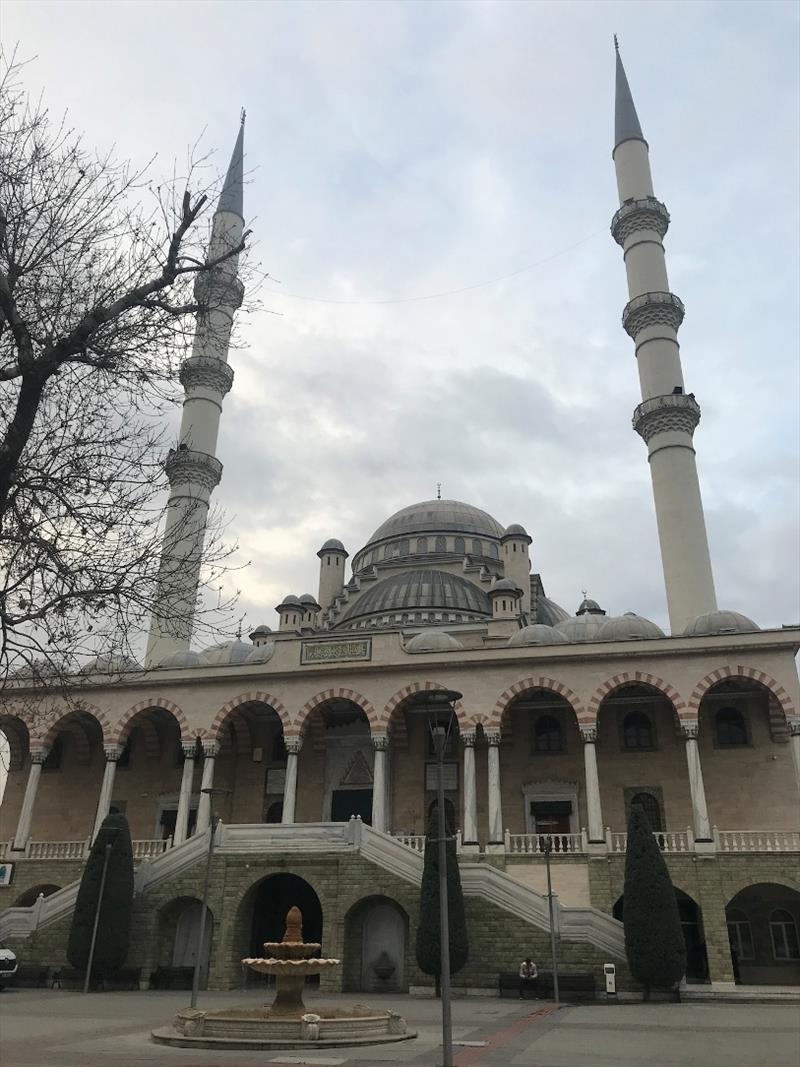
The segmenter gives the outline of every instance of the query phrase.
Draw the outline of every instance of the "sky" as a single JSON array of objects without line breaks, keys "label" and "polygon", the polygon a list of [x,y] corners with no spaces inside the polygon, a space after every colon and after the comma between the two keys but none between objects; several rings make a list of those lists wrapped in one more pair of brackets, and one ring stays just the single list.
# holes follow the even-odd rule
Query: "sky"
[{"label": "sky", "polygon": [[533,537],[532,560],[549,596],[574,612],[585,588],[612,615],[632,610],[668,626],[646,449],[630,425],[639,396],[633,344],[619,324],[627,293],[621,252],[608,232],[617,201],[612,159],[614,59],[612,34],[616,32],[651,157],[655,190],[673,216],[666,243],[670,283],[688,309],[680,335],[685,382],[703,407],[695,440],[719,604],[773,627],[799,620],[800,309],[798,4],[781,2],[401,3],[292,2],[26,3],[5,0],[3,45],[18,43],[30,89],[85,132],[86,142],[142,164],[155,154],[154,175],[168,175],[199,136],[224,173],[243,106],[247,111],[245,212],[267,280],[261,308],[242,324],[244,347],[230,356],[237,378],[224,406],[218,453],[225,471],[214,500],[225,510],[245,568],[229,579],[241,588],[245,625],[278,624],[273,608],[288,593],[317,592],[317,550],[328,537],[339,537],[353,556],[380,523],[398,508],[441,494],[480,506],[504,524],[522,523]]}]

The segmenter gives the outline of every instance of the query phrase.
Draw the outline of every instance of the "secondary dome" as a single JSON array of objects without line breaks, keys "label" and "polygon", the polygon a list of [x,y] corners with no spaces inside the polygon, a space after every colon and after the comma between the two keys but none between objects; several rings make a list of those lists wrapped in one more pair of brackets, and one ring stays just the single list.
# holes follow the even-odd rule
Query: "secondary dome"
[{"label": "secondary dome", "polygon": [[463,648],[462,644],[449,634],[441,630],[426,630],[414,636],[406,645],[406,652],[433,652],[446,651]]},{"label": "secondary dome", "polygon": [[498,559],[500,542],[505,530],[495,519],[481,509],[460,501],[435,499],[414,504],[399,510],[378,527],[354,559],[353,568],[355,572],[374,563],[395,558],[433,554],[462,556],[466,554]]},{"label": "secondary dome", "polygon": [[706,636],[710,635],[740,632],[755,632],[760,629],[756,623],[748,617],[738,612],[723,610],[718,610],[702,614],[687,626],[684,632],[684,636]]},{"label": "secondary dome", "polygon": [[600,631],[600,635],[603,640],[621,640],[664,638],[665,634],[657,624],[632,612],[628,612],[621,616],[607,618]]},{"label": "secondary dome", "polygon": [[508,645],[512,647],[558,644],[568,643],[567,637],[553,626],[542,624],[534,624],[525,627],[514,633],[508,641]]},{"label": "secondary dome", "polygon": [[585,642],[599,640],[602,629],[606,621],[606,615],[588,612],[556,623],[556,628],[571,642]]},{"label": "secondary dome", "polygon": [[212,666],[244,663],[255,649],[251,646],[237,639],[224,642],[205,649],[199,655],[199,666]]},{"label": "secondary dome", "polygon": [[[451,622],[490,618],[491,614],[489,598],[484,590],[459,575],[432,569],[425,569],[400,573],[380,581],[349,605],[333,624],[333,628],[346,628],[363,624],[392,626],[430,621],[446,625]],[[441,614],[443,619],[429,618],[434,614]]]}]

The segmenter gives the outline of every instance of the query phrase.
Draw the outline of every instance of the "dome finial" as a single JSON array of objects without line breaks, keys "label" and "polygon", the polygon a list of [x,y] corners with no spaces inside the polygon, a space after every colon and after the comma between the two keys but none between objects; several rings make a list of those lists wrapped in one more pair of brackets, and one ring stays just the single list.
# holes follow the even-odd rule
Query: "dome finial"
[{"label": "dome finial", "polygon": [[442,485],[441,481],[436,483],[437,491],[437,500],[441,500],[441,491]]}]

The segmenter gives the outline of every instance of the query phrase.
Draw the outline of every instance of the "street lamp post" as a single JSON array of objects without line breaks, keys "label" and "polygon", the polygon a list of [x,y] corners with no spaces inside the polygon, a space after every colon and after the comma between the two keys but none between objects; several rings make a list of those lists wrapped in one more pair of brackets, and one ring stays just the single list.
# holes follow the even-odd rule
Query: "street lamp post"
[{"label": "street lamp post", "polygon": [[553,992],[555,1005],[559,1007],[558,963],[554,922],[554,915],[550,860],[553,844],[551,835],[546,835],[543,844],[543,850],[545,855],[547,879],[551,953],[553,974]]},{"label": "street lamp post", "polygon": [[103,900],[108,867],[113,844],[119,832],[118,828],[107,828],[103,831],[102,826],[100,832],[106,833],[103,865],[90,945],[85,976],[83,994],[89,993],[91,974],[93,966],[96,942],[100,916]]},{"label": "street lamp post", "polygon": [[[209,830],[209,839],[201,911],[198,934],[198,940],[193,975],[190,1007],[195,1008],[197,1003],[204,949],[204,940],[213,854],[215,834],[220,819],[211,811]],[[204,788],[200,792],[208,795],[212,804],[215,796],[225,795],[230,791],[220,788]]]},{"label": "street lamp post", "polygon": [[[416,707],[410,707],[409,711],[421,710],[428,715],[437,761],[437,832],[438,842],[440,945],[440,990],[442,1006],[442,1039],[443,1061],[440,1067],[453,1067],[449,931],[447,872],[447,833],[444,802],[444,757],[447,740],[453,717],[453,705],[463,694],[454,691],[444,690],[433,690],[426,693]],[[446,711],[448,715],[447,726],[441,725],[437,712]]]}]

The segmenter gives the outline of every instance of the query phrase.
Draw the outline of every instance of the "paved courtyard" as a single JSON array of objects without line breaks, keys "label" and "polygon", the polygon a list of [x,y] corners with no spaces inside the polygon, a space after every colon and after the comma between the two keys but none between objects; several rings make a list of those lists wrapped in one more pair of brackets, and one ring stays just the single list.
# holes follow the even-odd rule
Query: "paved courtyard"
[{"label": "paved courtyard", "polygon": [[[551,1004],[473,998],[454,1001],[454,1033],[457,1067],[775,1067],[797,1067],[800,1062],[800,1011],[797,1004],[569,1006],[556,1011]],[[398,1064],[433,1067],[439,1062],[439,1004],[429,999],[370,996],[370,1003],[396,1006],[420,1034],[414,1041],[360,1050],[336,1049],[317,1052],[226,1052],[166,1048],[149,1042],[149,1030],[169,1021],[177,1008],[187,1005],[188,993],[113,993],[95,994],[7,989],[0,994],[0,1064],[4,1067],[162,1067],[256,1067],[305,1064],[320,1067],[388,1067]],[[227,1006],[260,1003],[258,993],[204,993],[200,1004]],[[341,1002],[356,1003],[359,997],[343,995]]]}]

